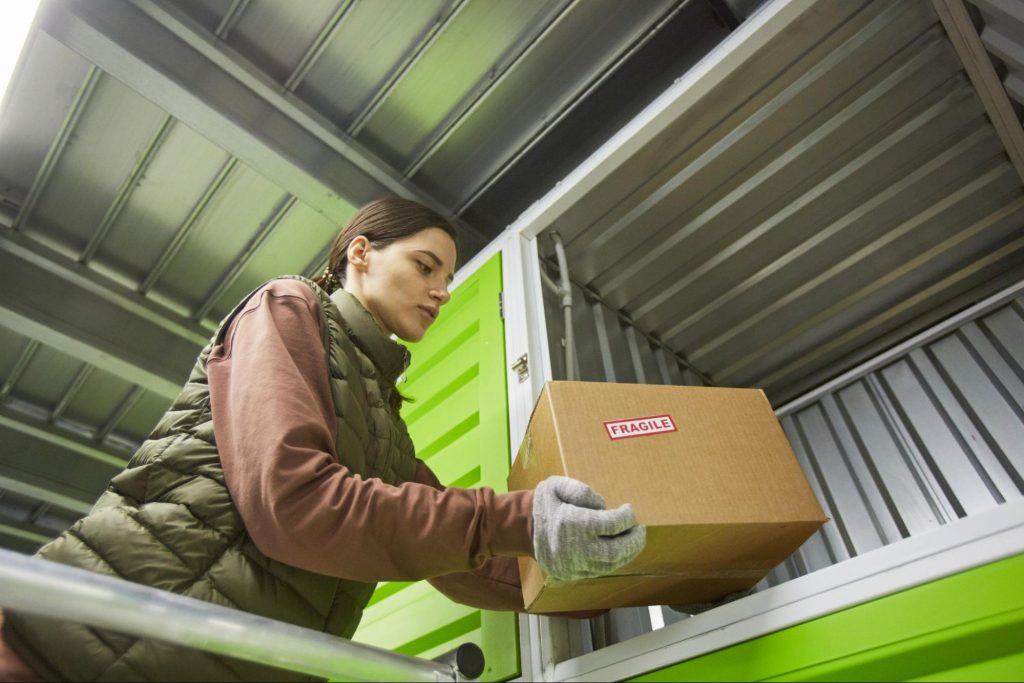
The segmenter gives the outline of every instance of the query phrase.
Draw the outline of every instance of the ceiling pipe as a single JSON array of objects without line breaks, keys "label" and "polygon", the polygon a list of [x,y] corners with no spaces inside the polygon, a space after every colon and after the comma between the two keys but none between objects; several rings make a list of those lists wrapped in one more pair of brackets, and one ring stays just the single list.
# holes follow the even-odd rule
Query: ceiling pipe
[{"label": "ceiling pipe", "polygon": [[559,281],[557,293],[559,295],[564,319],[565,363],[565,370],[566,380],[571,381],[576,380],[576,359],[572,312],[573,303],[571,285],[565,250],[561,237],[557,232],[552,232],[559,272]]}]

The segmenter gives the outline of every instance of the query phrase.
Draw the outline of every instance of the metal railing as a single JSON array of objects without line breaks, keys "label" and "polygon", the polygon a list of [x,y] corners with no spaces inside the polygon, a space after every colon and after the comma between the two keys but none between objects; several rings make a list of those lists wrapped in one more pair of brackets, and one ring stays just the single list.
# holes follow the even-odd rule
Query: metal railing
[{"label": "metal railing", "polygon": [[466,680],[455,665],[403,655],[266,618],[88,571],[0,549],[0,607],[7,609],[86,624],[181,645],[278,668],[333,679],[377,681],[447,681]]}]

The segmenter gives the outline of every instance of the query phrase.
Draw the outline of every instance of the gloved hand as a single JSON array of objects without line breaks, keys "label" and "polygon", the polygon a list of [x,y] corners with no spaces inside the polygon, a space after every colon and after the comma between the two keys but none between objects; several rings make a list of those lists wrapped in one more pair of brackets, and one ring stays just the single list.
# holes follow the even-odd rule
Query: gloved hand
[{"label": "gloved hand", "polygon": [[604,500],[591,488],[582,482],[568,477],[552,476],[541,482],[535,490],[533,506],[533,539],[536,559],[548,577],[565,582],[605,575],[632,561],[646,546],[646,528],[638,525],[631,505],[625,504],[614,510],[606,510]]}]

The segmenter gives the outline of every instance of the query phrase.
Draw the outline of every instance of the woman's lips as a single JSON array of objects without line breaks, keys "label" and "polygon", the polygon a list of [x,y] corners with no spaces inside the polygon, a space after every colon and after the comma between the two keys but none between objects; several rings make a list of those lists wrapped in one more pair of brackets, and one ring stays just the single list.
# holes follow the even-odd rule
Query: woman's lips
[{"label": "woman's lips", "polygon": [[423,306],[417,307],[423,312],[426,317],[432,322],[436,319],[437,315],[437,311],[433,309]]}]

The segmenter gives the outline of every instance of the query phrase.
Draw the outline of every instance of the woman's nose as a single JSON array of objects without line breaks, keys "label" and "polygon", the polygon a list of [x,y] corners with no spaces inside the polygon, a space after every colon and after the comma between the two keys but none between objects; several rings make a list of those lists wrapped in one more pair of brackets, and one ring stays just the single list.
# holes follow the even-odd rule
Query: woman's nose
[{"label": "woman's nose", "polygon": [[431,293],[432,297],[439,302],[439,305],[444,305],[450,300],[451,296],[449,291],[446,286],[438,289],[434,289]]}]

